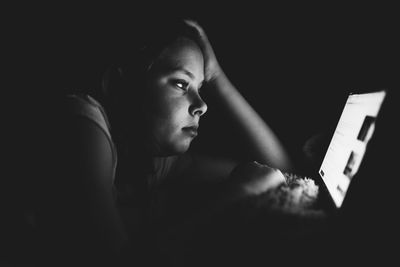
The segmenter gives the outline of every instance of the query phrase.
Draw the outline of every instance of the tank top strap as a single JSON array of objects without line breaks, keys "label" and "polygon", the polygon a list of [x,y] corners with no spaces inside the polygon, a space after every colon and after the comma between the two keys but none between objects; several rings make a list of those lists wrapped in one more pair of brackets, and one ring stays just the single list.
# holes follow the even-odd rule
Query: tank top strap
[{"label": "tank top strap", "polygon": [[86,117],[97,124],[107,135],[111,139],[110,126],[106,114],[102,106],[95,99],[88,95],[67,95],[67,105],[69,114],[80,115]]}]

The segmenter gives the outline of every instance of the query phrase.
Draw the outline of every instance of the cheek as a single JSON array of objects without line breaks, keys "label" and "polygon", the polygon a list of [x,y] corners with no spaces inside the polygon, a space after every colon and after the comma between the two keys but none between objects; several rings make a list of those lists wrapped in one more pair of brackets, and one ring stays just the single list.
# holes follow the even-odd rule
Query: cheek
[{"label": "cheek", "polygon": [[156,130],[160,134],[167,134],[183,127],[182,123],[184,123],[189,110],[187,99],[182,95],[168,87],[166,81],[162,79],[159,80],[155,79],[157,82],[152,85],[151,90],[151,94],[147,105],[150,116],[150,123],[152,126],[152,131]]},{"label": "cheek", "polygon": [[155,125],[154,126],[165,130],[168,129],[178,128],[182,127],[182,123],[184,123],[185,115],[186,117],[187,110],[186,106],[184,102],[177,99],[165,97],[158,99],[152,111],[152,113]]},{"label": "cheek", "polygon": [[150,86],[150,94],[148,100],[148,105],[149,113],[157,117],[169,117],[174,111],[174,105],[175,100],[173,96],[170,92],[167,86],[167,82],[162,79]]}]

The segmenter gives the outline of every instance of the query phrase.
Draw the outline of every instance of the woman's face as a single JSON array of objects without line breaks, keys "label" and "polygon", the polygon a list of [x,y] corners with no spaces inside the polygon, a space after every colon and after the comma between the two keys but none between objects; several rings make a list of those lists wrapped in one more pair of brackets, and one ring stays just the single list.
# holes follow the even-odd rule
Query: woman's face
[{"label": "woman's face", "polygon": [[200,117],[207,111],[207,106],[200,96],[199,91],[202,85],[204,78],[204,68],[203,57],[200,48],[192,41],[188,39],[182,38],[176,41],[165,49],[153,65],[149,74],[148,87],[150,97],[146,107],[147,114],[149,115],[149,124],[151,136],[151,149],[153,154],[157,156],[164,156],[177,154],[185,152],[189,147],[193,139],[197,136]]}]

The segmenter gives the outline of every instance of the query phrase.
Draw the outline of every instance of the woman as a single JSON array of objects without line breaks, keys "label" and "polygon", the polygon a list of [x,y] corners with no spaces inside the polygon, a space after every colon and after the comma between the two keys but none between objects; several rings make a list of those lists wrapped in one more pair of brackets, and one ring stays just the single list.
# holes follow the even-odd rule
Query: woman
[{"label": "woman", "polygon": [[[286,180],[278,169],[289,171],[290,161],[278,139],[232,84],[224,73],[202,28],[195,21],[185,20],[157,26],[159,28],[149,30],[150,41],[144,44],[139,52],[125,58],[125,62],[108,69],[104,77],[102,94],[93,97],[73,95],[66,98],[58,130],[61,147],[55,146],[56,151],[62,151],[62,157],[56,158],[56,171],[49,176],[56,175],[60,178],[50,180],[52,205],[44,205],[53,212],[44,220],[49,243],[57,239],[55,252],[68,251],[71,260],[81,259],[90,262],[96,259],[101,263],[113,263],[130,254],[122,251],[132,249],[140,252],[135,257],[145,254],[152,232],[148,230],[148,225],[154,225],[167,211],[163,197],[169,197],[170,191],[164,196],[159,189],[166,185],[181,184],[195,184],[202,182],[221,184],[226,188],[213,200],[215,205],[223,205],[244,196],[259,194],[277,186]],[[193,139],[197,137],[201,119],[207,110],[207,105],[202,98],[200,92],[203,86],[228,113],[244,134],[244,140],[251,149],[254,162],[239,164],[231,160],[195,155],[188,152]],[[68,245],[59,242],[59,240],[68,241]],[[62,226],[61,236],[53,235],[60,232]]]}]

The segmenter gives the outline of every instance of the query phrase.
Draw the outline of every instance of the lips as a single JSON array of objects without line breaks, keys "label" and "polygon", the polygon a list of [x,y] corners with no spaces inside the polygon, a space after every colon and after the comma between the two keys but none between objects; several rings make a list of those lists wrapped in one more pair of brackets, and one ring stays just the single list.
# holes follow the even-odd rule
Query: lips
[{"label": "lips", "polygon": [[195,137],[198,135],[198,126],[188,126],[190,127],[185,127],[181,129],[184,131],[184,132],[189,134],[190,136]]}]

